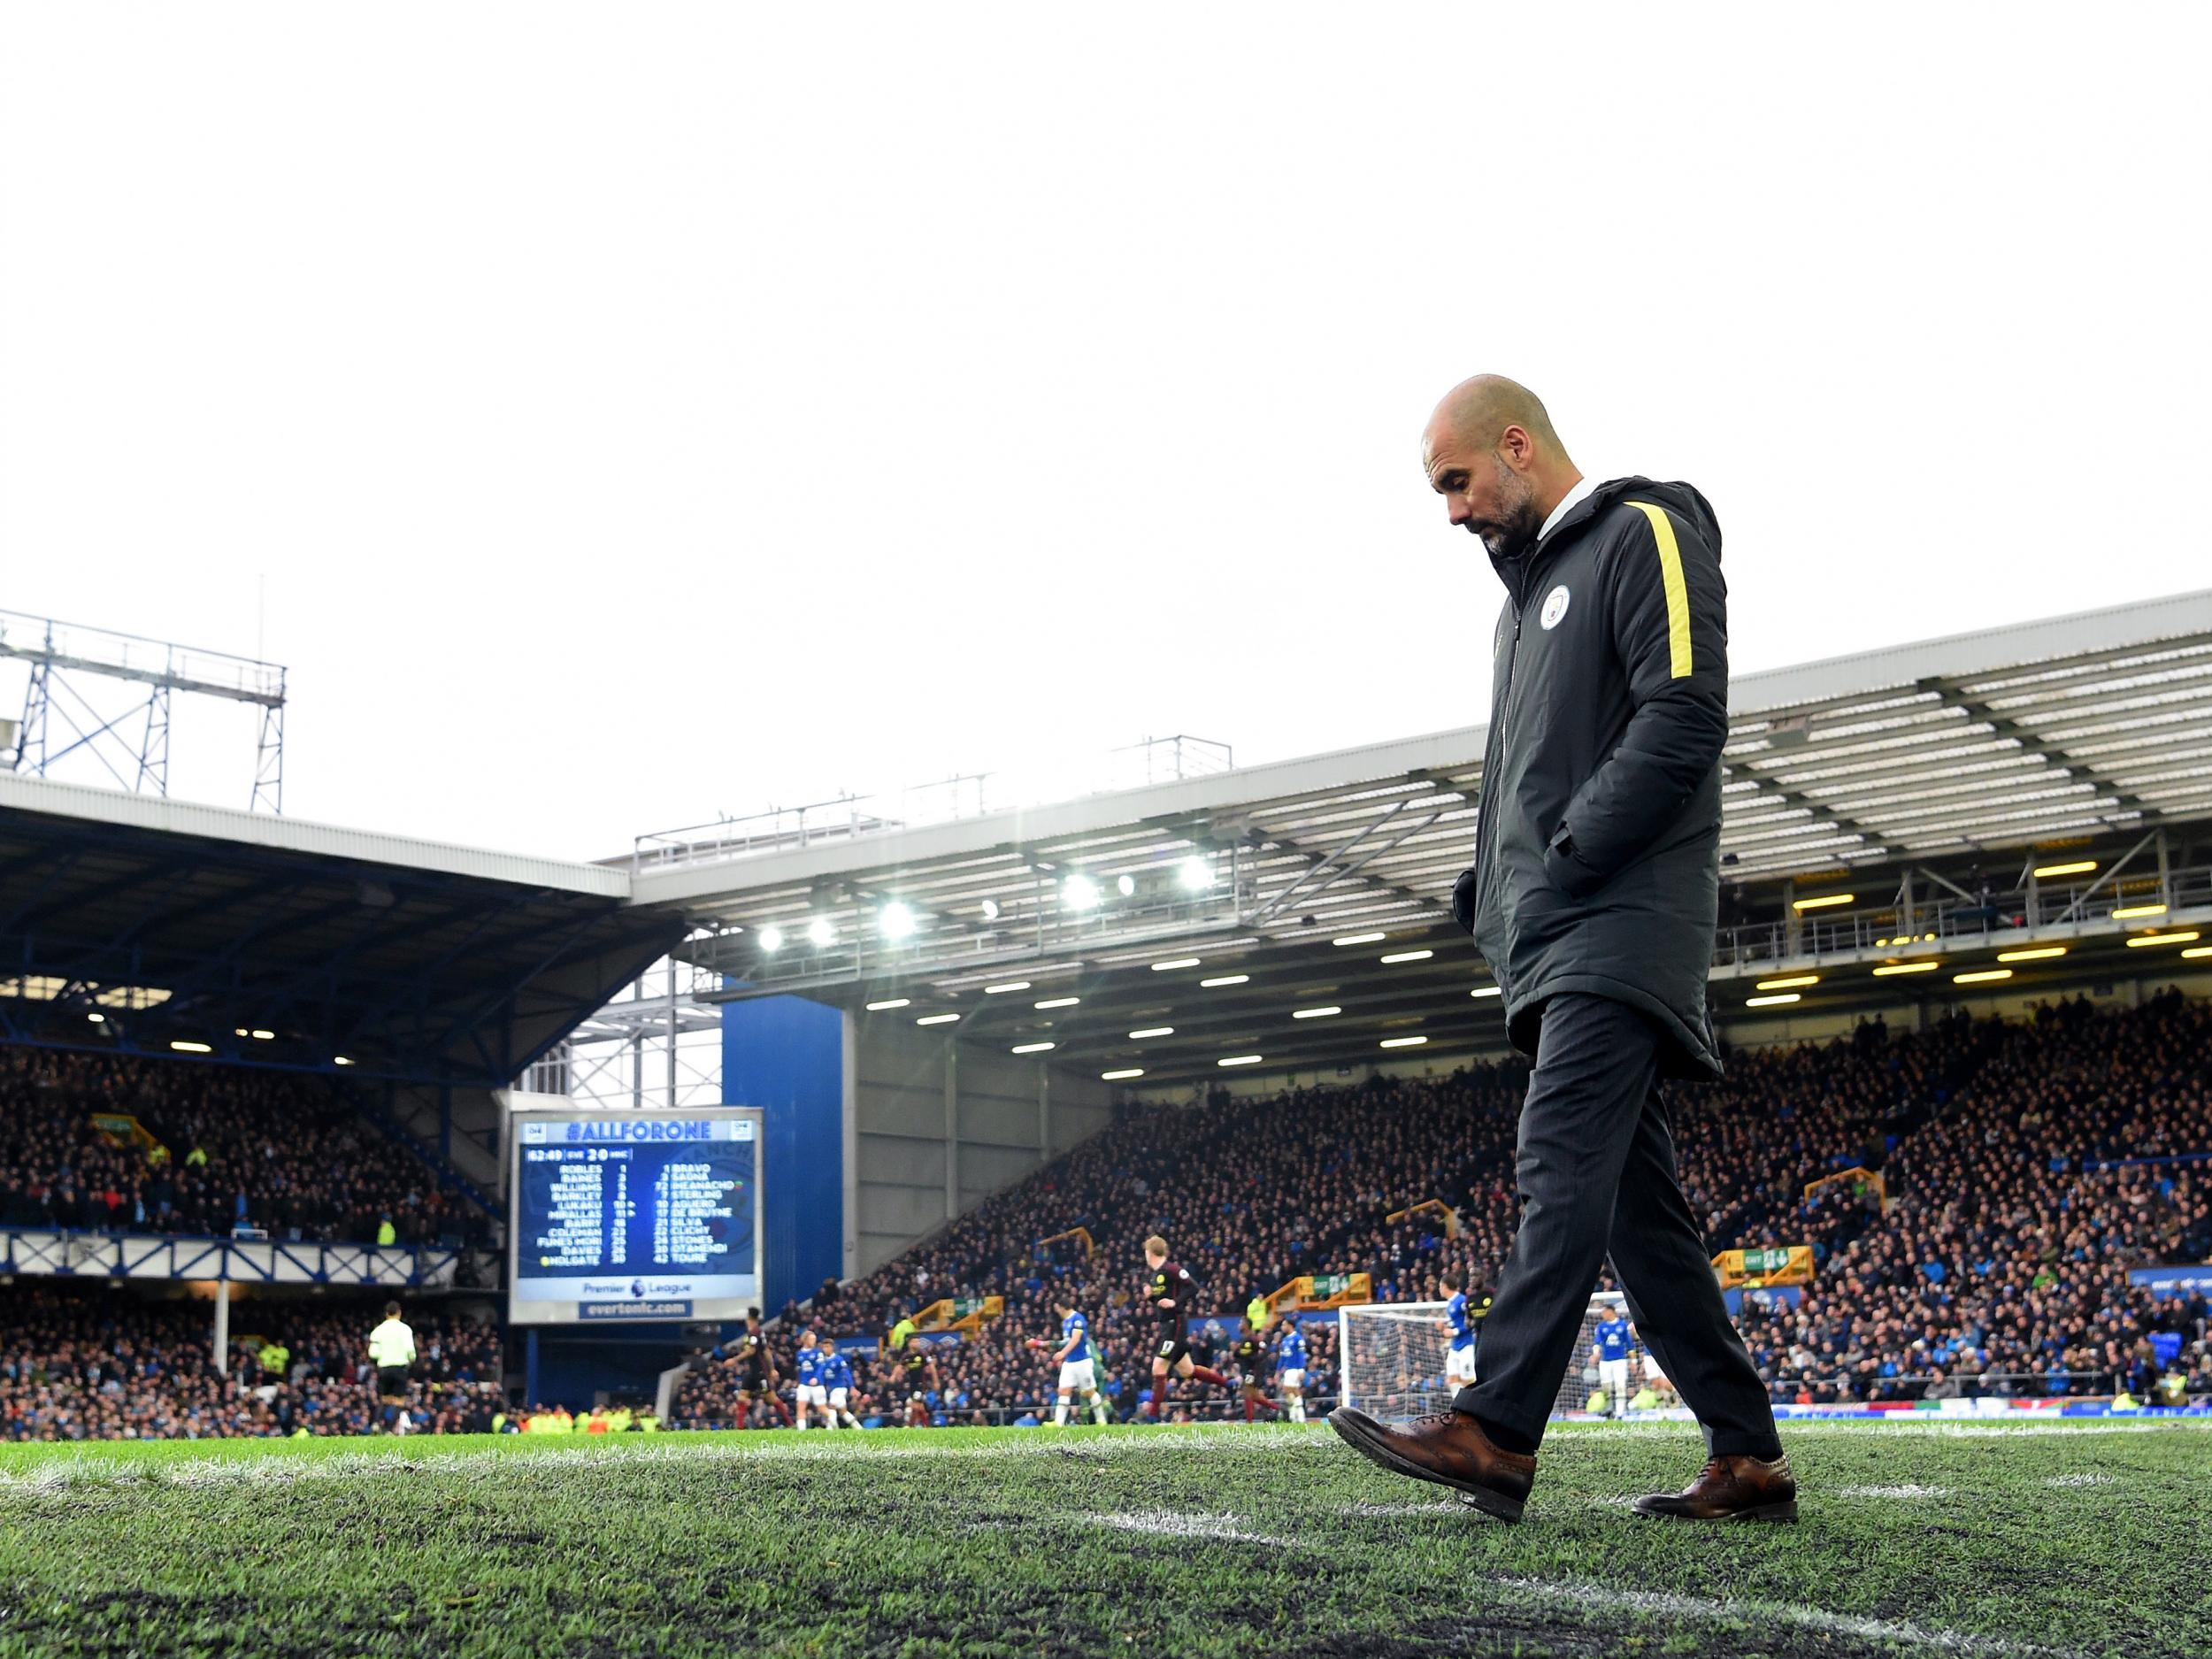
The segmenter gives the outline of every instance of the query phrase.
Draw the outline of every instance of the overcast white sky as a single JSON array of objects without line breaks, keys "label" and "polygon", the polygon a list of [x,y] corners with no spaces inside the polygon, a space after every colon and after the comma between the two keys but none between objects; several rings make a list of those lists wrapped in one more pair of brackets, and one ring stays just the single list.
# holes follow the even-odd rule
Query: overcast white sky
[{"label": "overcast white sky", "polygon": [[[1482,720],[1495,578],[1424,487],[1416,438],[1434,397],[1469,372],[1508,372],[1540,391],[1585,471],[1689,479],[1723,522],[1739,671],[2211,584],[2195,488],[2211,445],[2205,8],[1320,7],[565,6],[15,5],[0,12],[0,606],[273,657],[292,669],[287,806],[292,815],[554,855],[607,856],[644,828],[1190,731],[1258,761]],[[251,726],[177,710],[176,792],[245,804]]]}]

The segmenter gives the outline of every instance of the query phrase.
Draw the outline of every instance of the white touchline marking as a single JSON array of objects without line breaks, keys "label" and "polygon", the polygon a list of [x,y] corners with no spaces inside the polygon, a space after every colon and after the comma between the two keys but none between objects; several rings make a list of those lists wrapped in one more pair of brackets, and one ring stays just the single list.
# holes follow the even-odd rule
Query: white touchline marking
[{"label": "white touchline marking", "polygon": [[[327,1455],[280,1452],[293,1441],[270,1440],[270,1455],[240,1455],[238,1441],[212,1442],[223,1454],[142,1461],[85,1451],[24,1461],[19,1470],[0,1447],[0,1498],[71,1491],[282,1485],[300,1481],[427,1474],[457,1478],[495,1471],[505,1480],[619,1463],[671,1466],[762,1461],[843,1463],[864,1461],[1051,1457],[1102,1460],[1150,1456],[1179,1449],[1217,1455],[1340,1455],[1342,1448],[1302,1426],[1223,1424],[1160,1426],[1064,1438],[1043,1429],[979,1441],[944,1430],[944,1439],[880,1440],[874,1432],[838,1434],[730,1431],[718,1434],[557,1445],[509,1436],[495,1446],[460,1450],[434,1449],[435,1440],[361,1439],[358,1449]],[[2186,1433],[2212,1429],[2212,1417],[2135,1423],[2077,1419],[2014,1424],[1945,1423],[1884,1424],[1864,1420],[1782,1425],[1785,1440],[1864,1434],[1985,1439],[2057,1435]],[[1695,1443],[1695,1434],[1671,1424],[1594,1425],[1598,1432]]]},{"label": "white touchline marking", "polygon": [[1079,1515],[1074,1517],[1081,1524],[1147,1534],[1263,1545],[1275,1548],[1306,1548],[1305,1540],[1244,1531],[1235,1517],[1193,1515],[1161,1510]]},{"label": "white touchline marking", "polygon": [[2115,1483],[2115,1477],[2106,1474],[2092,1472],[2083,1472],[2058,1476],[2045,1482],[2047,1486],[2062,1489],[2100,1486]]},{"label": "white touchline marking", "polygon": [[2000,1639],[1757,1600],[1715,1599],[1670,1593],[1620,1590],[1595,1582],[1501,1578],[1481,1580],[1533,1600],[1584,1608],[1597,1604],[1687,1620],[1740,1622],[1765,1619],[1871,1640],[1913,1644],[1939,1651],[1996,1656],[2036,1655],[2039,1659],[2057,1659],[2064,1652]]},{"label": "white touchline marking", "polygon": [[402,1453],[396,1440],[361,1441],[362,1448],[324,1455],[277,1453],[288,1441],[270,1441],[270,1455],[235,1455],[141,1461],[84,1452],[41,1461],[19,1473],[0,1458],[0,1494],[51,1492],[76,1486],[171,1487],[280,1485],[300,1481],[426,1473],[457,1477],[497,1471],[502,1479],[523,1479],[537,1470],[561,1471],[639,1463],[678,1466],[754,1461],[847,1463],[866,1461],[1054,1457],[1105,1460],[1151,1456],[1176,1449],[1203,1450],[1206,1455],[1278,1455],[1293,1448],[1323,1449],[1329,1443],[1293,1427],[1188,1425],[1066,1440],[1041,1430],[1003,1439],[874,1441],[872,1434],[777,1436],[760,1432],[730,1432],[710,1438],[552,1446],[512,1437],[496,1446],[466,1450],[428,1450],[417,1441]]},{"label": "white touchline marking", "polygon": [[[2175,1418],[2146,1422],[2076,1418],[2022,1418],[2018,1419],[1932,1418],[1918,1415],[1895,1414],[1885,1417],[1854,1419],[1781,1419],[1776,1425],[1786,1442],[1801,1438],[1825,1438],[1873,1433],[1897,1437],[1969,1438],[2065,1434],[2189,1432],[2212,1428],[2212,1418]],[[1546,1436],[1605,1436],[1691,1440],[1695,1438],[1674,1424],[1593,1424],[1552,1423]]]},{"label": "white touchline marking", "polygon": [[1358,1502],[1338,1506],[1335,1512],[1340,1516],[1349,1518],[1455,1514],[1463,1514],[1467,1507],[1455,1499],[1426,1502],[1409,1502],[1389,1503]]},{"label": "white touchline marking", "polygon": [[1832,1495],[1839,1498],[1911,1499],[1937,1499],[1950,1496],[1951,1488],[1906,1484],[1891,1486],[1875,1485],[1855,1485],[1835,1488]]},{"label": "white touchline marking", "polygon": [[2212,1419],[2173,1419],[2162,1423],[2118,1423],[2102,1420],[2085,1420],[2030,1422],[2013,1425],[1989,1424],[1900,1425],[1886,1431],[1891,1433],[1919,1432],[1936,1438],[2002,1438],[2053,1435],[2126,1434],[2190,1432],[2212,1424]]}]

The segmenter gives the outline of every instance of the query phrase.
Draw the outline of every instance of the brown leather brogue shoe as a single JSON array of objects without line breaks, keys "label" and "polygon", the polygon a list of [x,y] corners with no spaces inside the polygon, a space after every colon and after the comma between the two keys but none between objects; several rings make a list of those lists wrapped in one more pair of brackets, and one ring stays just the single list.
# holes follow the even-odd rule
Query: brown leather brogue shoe
[{"label": "brown leather brogue shoe", "polygon": [[1417,1417],[1401,1426],[1389,1426],[1356,1409],[1339,1407],[1327,1420],[1341,1438],[1367,1458],[1392,1471],[1456,1489],[1468,1505],[1510,1523],[1519,1520],[1534,1477],[1535,1457],[1505,1452],[1490,1441],[1473,1416],[1449,1410]]},{"label": "brown leather brogue shoe", "polygon": [[1655,1494],[1639,1498],[1632,1506],[1638,1514],[1658,1518],[1701,1521],[1752,1520],[1790,1521],[1797,1520],[1796,1485],[1786,1455],[1770,1461],[1743,1455],[1711,1457],[1699,1477],[1679,1494]]}]

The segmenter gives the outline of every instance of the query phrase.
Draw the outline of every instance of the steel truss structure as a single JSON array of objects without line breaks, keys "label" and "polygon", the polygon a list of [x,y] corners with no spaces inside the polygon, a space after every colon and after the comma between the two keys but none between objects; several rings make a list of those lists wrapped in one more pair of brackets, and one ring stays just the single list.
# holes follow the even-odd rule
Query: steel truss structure
[{"label": "steel truss structure", "polygon": [[[680,954],[727,979],[726,998],[795,991],[882,1017],[941,1022],[949,1033],[1155,1083],[1216,1076],[1220,1063],[1257,1053],[1271,1071],[1371,1062],[1401,1050],[1492,1052],[1503,1045],[1486,973],[1448,918],[1451,886],[1474,847],[1485,731],[1477,726],[1007,812],[917,826],[878,813],[820,836],[657,849],[638,866],[636,894],[713,924]],[[1895,956],[1906,941],[1946,954],[1996,943],[2068,949],[2008,979],[2083,970],[2099,940],[2135,972],[2153,959],[2124,941],[2137,903],[2164,903],[2170,926],[2199,913],[2200,872],[2212,864],[2212,591],[2132,604],[1736,678],[1724,767],[1724,904],[1714,972],[1724,979],[1846,957]],[[1910,973],[1868,982],[1861,1005],[1895,1004],[1916,981]],[[2090,873],[2072,882],[2035,875],[2068,848]]]},{"label": "steel truss structure", "polygon": [[582,1103],[614,1108],[686,1107],[722,1104],[720,1006],[711,999],[721,988],[720,978],[671,956],[653,964],[618,996],[600,1008],[530,1068],[528,1087],[533,1093],[567,1095]]},{"label": "steel truss structure", "polygon": [[166,1237],[13,1228],[0,1231],[0,1272],[29,1276],[179,1280],[226,1280],[253,1285],[304,1285],[404,1288],[447,1288],[455,1281],[459,1252],[454,1249]]},{"label": "steel truss structure", "polygon": [[[177,692],[242,703],[260,710],[259,736],[250,810],[276,814],[282,810],[283,740],[287,670],[280,664],[46,618],[0,611],[0,657],[29,665],[24,703],[8,757],[12,769],[42,778],[73,758],[98,764],[119,788],[165,797],[168,793],[172,697]],[[143,690],[123,705],[87,687],[86,682],[120,682]]]}]

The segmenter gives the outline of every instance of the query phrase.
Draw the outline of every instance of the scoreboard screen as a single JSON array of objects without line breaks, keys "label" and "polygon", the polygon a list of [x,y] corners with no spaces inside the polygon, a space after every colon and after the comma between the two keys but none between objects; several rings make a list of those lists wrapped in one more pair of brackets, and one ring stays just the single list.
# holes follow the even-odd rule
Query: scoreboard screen
[{"label": "scoreboard screen", "polygon": [[704,1108],[685,1110],[517,1110],[510,1116],[510,1321],[521,1324],[567,1324],[630,1320],[717,1320],[740,1317],[760,1301],[761,1167],[762,1113],[752,1108]]}]

